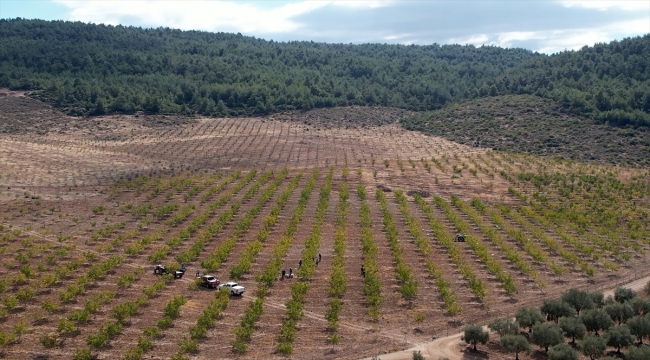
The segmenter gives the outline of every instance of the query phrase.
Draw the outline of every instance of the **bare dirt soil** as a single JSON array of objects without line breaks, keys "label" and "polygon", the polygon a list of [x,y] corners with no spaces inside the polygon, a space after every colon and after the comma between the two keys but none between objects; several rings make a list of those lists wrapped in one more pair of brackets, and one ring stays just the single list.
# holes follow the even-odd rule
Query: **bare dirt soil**
[{"label": "bare dirt soil", "polygon": [[[604,290],[650,274],[645,255],[634,255],[615,272],[596,264],[597,274],[589,278],[538,241],[540,248],[569,269],[571,277],[555,276],[548,266],[531,258],[502,228],[497,230],[540,274],[536,282],[516,268],[473,223],[470,236],[476,236],[503,265],[519,289],[516,294],[507,294],[465,242],[458,244],[472,270],[489,288],[485,299],[476,299],[446,249],[432,237],[426,216],[409,196],[410,210],[434,248],[429,256],[440,268],[463,308],[462,314],[449,315],[393,195],[394,189],[449,198],[453,193],[465,200],[475,196],[489,202],[515,204],[519,201],[507,192],[512,183],[498,173],[512,171],[506,156],[401,129],[394,121],[405,115],[393,109],[356,109],[278,115],[264,118],[193,118],[114,115],[94,118],[70,118],[20,93],[4,91],[0,98],[0,114],[11,120],[0,126],[0,232],[0,262],[4,268],[2,300],[22,296],[29,287],[37,292],[0,317],[0,331],[10,333],[24,324],[28,331],[0,350],[5,358],[32,358],[69,359],[77,349],[87,348],[87,337],[112,321],[115,304],[135,300],[154,280],[150,257],[182,234],[182,229],[208,211],[212,203],[223,200],[200,229],[183,238],[161,262],[173,263],[176,255],[189,249],[220,216],[237,204],[235,213],[188,266],[191,273],[229,238],[236,235],[235,224],[251,211],[273,179],[257,182],[265,171],[288,169],[288,174],[214,275],[224,281],[250,242],[256,239],[281,191],[302,171],[302,176],[249,271],[240,282],[246,286],[246,295],[232,298],[216,324],[188,357],[196,359],[229,358],[255,359],[286,358],[275,350],[294,279],[273,283],[245,355],[230,351],[234,334],[249,303],[255,299],[256,279],[270,261],[273,247],[279,243],[313,169],[320,169],[316,185],[282,266],[296,268],[314,225],[319,195],[329,168],[334,168],[333,187],[322,228],[320,250],[324,258],[311,280],[291,359],[356,359],[412,348],[455,333],[467,322],[485,323],[495,316],[511,316],[519,306],[532,306],[573,286],[586,290]],[[122,332],[94,354],[103,359],[124,358],[148,326],[155,326],[162,317],[166,304],[175,296],[184,295],[189,301],[181,307],[180,314],[144,358],[168,358],[179,350],[179,345],[214,296],[214,292],[190,289],[192,275],[170,283],[123,326]],[[339,327],[340,344],[330,343],[326,316],[329,306],[328,286],[332,275],[338,196],[344,182],[350,189],[345,266],[347,284]],[[383,299],[378,322],[369,318],[360,268],[363,258],[357,185],[366,186]],[[389,210],[395,219],[404,256],[420,286],[417,297],[409,302],[400,295],[395,263],[374,192],[382,188],[389,198]],[[142,239],[154,239],[91,285],[73,301],[61,301],[61,296],[96,264],[113,256],[125,256],[125,249],[142,243]],[[77,331],[59,335],[59,345],[45,348],[43,336],[60,334],[60,324],[105,290],[117,295],[99,307],[86,322],[79,321]],[[47,271],[78,261],[78,267],[51,285],[41,289]],[[133,210],[148,203],[156,210],[171,204],[179,205],[168,215],[155,215],[153,209],[138,216]],[[195,206],[179,225],[170,225],[169,220],[188,204]],[[453,235],[457,230],[438,207],[433,212]],[[255,180],[237,187],[244,175],[256,170]],[[132,286],[118,286],[118,281],[136,273]],[[51,302],[60,303],[60,310],[44,311]],[[339,119],[337,126],[323,126],[331,119]],[[453,339],[440,348],[455,347]],[[534,162],[515,166],[542,166]],[[17,273],[30,274],[25,281]]]}]

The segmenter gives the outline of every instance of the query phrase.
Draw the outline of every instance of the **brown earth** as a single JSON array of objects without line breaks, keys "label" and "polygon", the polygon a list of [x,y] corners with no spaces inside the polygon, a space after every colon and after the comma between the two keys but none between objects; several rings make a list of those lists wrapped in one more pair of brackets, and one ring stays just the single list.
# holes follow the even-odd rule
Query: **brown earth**
[{"label": "brown earth", "polygon": [[[471,267],[490,290],[483,301],[474,296],[443,246],[432,239],[432,259],[440,267],[463,307],[461,315],[449,316],[393,197],[391,190],[415,191],[447,198],[454,193],[464,199],[479,197],[489,202],[518,203],[506,191],[513,184],[497,174],[518,167],[541,166],[538,162],[508,164],[506,156],[405,130],[392,122],[405,115],[393,109],[350,109],[349,116],[341,109],[259,118],[181,118],[172,116],[118,115],[95,118],[71,118],[19,93],[4,91],[0,99],[0,114],[12,120],[3,124],[0,140],[0,224],[5,225],[0,235],[22,230],[13,240],[4,240],[0,260],[7,270],[2,276],[9,284],[25,263],[36,269],[66,245],[76,245],[60,258],[63,263],[83,256],[83,267],[0,318],[0,331],[9,332],[22,321],[30,330],[2,350],[5,357],[67,359],[78,349],[86,347],[86,338],[112,319],[111,310],[116,303],[135,299],[152,281],[151,262],[146,259],[209,206],[234,187],[238,180],[231,181],[206,202],[198,199],[234,172],[257,170],[257,179],[267,170],[289,169],[288,177],[261,211],[222,266],[214,274],[224,281],[249,242],[254,240],[280,191],[303,169],[303,175],[251,269],[240,282],[247,287],[245,296],[233,299],[192,358],[240,358],[253,359],[284,358],[275,352],[292,280],[277,281],[271,289],[246,354],[240,356],[229,350],[238,324],[257,287],[256,279],[270,259],[271,248],[278,243],[313,168],[321,172],[283,266],[296,268],[306,241],[312,230],[319,194],[328,168],[334,167],[333,189],[322,229],[321,252],[324,257],[313,278],[305,302],[304,317],[299,321],[292,359],[353,359],[407,349],[456,332],[467,322],[485,323],[495,316],[509,316],[520,306],[538,305],[544,297],[555,297],[569,287],[600,291],[649,274],[645,256],[636,255],[616,273],[598,266],[598,273],[590,279],[560,258],[556,260],[572,271],[571,281],[554,275],[547,266],[527,257],[547,287],[542,288],[515,267],[474,226],[472,235],[481,239],[515,279],[519,292],[509,296],[466,244],[458,244]],[[171,327],[144,358],[168,358],[179,350],[178,340],[185,336],[214,294],[209,291],[189,290],[191,275],[167,285],[160,295],[129,321],[120,335],[96,354],[103,359],[121,358],[136,345],[145,328],[157,324],[166,303],[174,296],[182,294],[189,298]],[[329,343],[326,315],[329,305],[328,284],[331,276],[338,192],[343,181],[350,187],[345,268],[348,284],[339,328],[340,344]],[[359,227],[361,202],[356,194],[356,185],[366,185],[383,295],[379,322],[368,318],[359,268],[363,258]],[[124,255],[123,249],[158,230],[165,231],[162,241],[155,241],[141,253],[126,257],[124,263],[85,291],[81,297],[52,313],[42,311],[42,303],[58,300],[58,295],[94,263],[115,255]],[[408,302],[401,297],[394,264],[374,190],[384,189],[390,200],[389,208],[397,225],[404,256],[419,283],[418,297]],[[114,291],[118,297],[100,308],[87,323],[80,324],[78,333],[65,336],[61,345],[51,349],[41,345],[42,336],[55,333],[60,321],[104,289]],[[257,203],[257,198],[268,182],[249,201],[243,197],[254,181],[230,196],[209,222],[235,202],[242,203],[237,215],[205,246],[208,250],[188,265],[191,272],[220,244],[234,234],[233,224]],[[125,206],[148,203],[156,208],[171,203],[196,206],[182,226],[167,226],[164,218],[134,216]],[[119,180],[132,180],[141,175],[163,178],[162,183],[148,182],[134,188],[113,184]],[[130,288],[117,287],[117,278],[144,268]],[[427,236],[431,236],[424,213],[411,201],[411,214],[417,218]],[[155,187],[170,179],[190,179],[191,184],[184,188],[176,182],[158,193]],[[173,262],[173,255],[188,248],[198,235],[193,234],[163,261]],[[94,240],[97,231],[123,221],[124,227]],[[451,234],[457,232],[440,209],[434,211]],[[17,295],[25,285],[9,285],[2,297]],[[195,197],[187,196],[190,186],[207,185]],[[475,162],[485,170],[470,176],[467,167]],[[26,283],[37,288],[38,278],[46,273],[45,267]],[[374,120],[363,120],[362,112],[381,118],[379,127]],[[332,119],[342,119],[338,126],[323,126]],[[37,246],[25,261],[19,255]],[[500,230],[510,244],[519,245]],[[543,251],[556,256],[541,243]]]}]

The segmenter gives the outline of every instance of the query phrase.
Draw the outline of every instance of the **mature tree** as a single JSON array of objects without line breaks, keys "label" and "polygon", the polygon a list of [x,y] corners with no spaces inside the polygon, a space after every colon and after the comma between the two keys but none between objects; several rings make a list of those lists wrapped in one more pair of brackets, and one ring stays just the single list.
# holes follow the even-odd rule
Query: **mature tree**
[{"label": "mature tree", "polygon": [[561,343],[552,347],[548,355],[548,360],[579,360],[579,356],[578,352],[568,345],[563,343]]},{"label": "mature tree", "polygon": [[605,352],[606,348],[606,341],[603,337],[587,334],[583,339],[580,344],[581,351],[585,356],[589,356],[591,360],[595,360],[602,356]]},{"label": "mature tree", "polygon": [[633,343],[635,339],[627,325],[621,325],[621,326],[610,328],[606,335],[606,340],[608,346],[616,347],[619,354],[621,347],[625,347]]},{"label": "mature tree", "polygon": [[580,319],[573,317],[562,317],[559,322],[559,326],[564,331],[565,336],[573,338],[571,344],[575,344],[576,337],[581,338],[585,335],[586,331],[586,327],[585,326]]},{"label": "mature tree", "polygon": [[636,347],[629,347],[627,352],[625,354],[625,359],[628,360],[646,360],[650,359],[650,346],[642,345],[644,346]]},{"label": "mature tree", "polygon": [[522,307],[517,310],[515,317],[517,322],[520,326],[524,328],[528,328],[528,331],[531,332],[534,325],[540,323],[544,322],[544,317],[541,313],[538,308],[530,308]]},{"label": "mature tree", "polygon": [[551,320],[557,323],[560,317],[564,317],[575,316],[575,311],[572,306],[567,303],[556,299],[551,300],[544,300],[544,301],[540,309],[542,313],[546,315],[548,320]]},{"label": "mature tree", "polygon": [[633,309],[628,302],[622,303],[615,302],[615,303],[608,305],[604,307],[605,312],[615,321],[618,322],[619,325],[625,322],[630,318],[631,318],[635,315]]},{"label": "mature tree", "polygon": [[477,343],[487,344],[489,337],[489,332],[484,330],[480,325],[474,324],[467,324],[464,328],[464,335],[460,338],[467,343],[473,345],[473,350],[476,351],[477,349]]},{"label": "mature tree", "polygon": [[626,301],[628,301],[635,297],[636,297],[636,293],[631,289],[629,288],[619,287],[615,289],[614,296],[615,301],[622,303]]},{"label": "mature tree", "polygon": [[606,330],[613,326],[614,323],[610,316],[603,310],[599,309],[589,309],[591,310],[586,310],[581,314],[580,318],[588,331],[593,331],[597,336],[599,330]]},{"label": "mature tree", "polygon": [[644,316],[635,316],[627,321],[626,325],[630,328],[630,332],[638,338],[639,344],[643,345],[643,338],[650,336],[650,319]]},{"label": "mature tree", "polygon": [[543,323],[541,324],[534,325],[531,333],[530,337],[533,342],[534,343],[542,348],[547,352],[549,347],[557,344],[563,341],[564,337],[561,328],[556,324]]},{"label": "mature tree", "polygon": [[499,334],[499,336],[511,335],[515,335],[519,333],[519,326],[516,322],[509,318],[496,318],[489,323],[488,326],[489,329]]},{"label": "mature tree", "polygon": [[596,308],[602,308],[604,305],[604,295],[603,293],[599,291],[594,291],[596,292],[592,292],[589,294]]},{"label": "mature tree", "polygon": [[650,313],[650,301],[646,299],[639,297],[635,297],[628,302],[634,311],[635,315],[645,315]]},{"label": "mature tree", "polygon": [[521,352],[529,352],[532,350],[531,346],[528,341],[524,336],[520,335],[506,335],[501,337],[501,343],[504,348],[508,352],[513,352],[517,355],[515,360],[519,360],[518,355]]},{"label": "mature tree", "polygon": [[595,307],[595,305],[589,293],[575,289],[570,289],[562,295],[562,301],[567,303],[572,306],[575,310],[578,315],[582,309],[591,309]]}]

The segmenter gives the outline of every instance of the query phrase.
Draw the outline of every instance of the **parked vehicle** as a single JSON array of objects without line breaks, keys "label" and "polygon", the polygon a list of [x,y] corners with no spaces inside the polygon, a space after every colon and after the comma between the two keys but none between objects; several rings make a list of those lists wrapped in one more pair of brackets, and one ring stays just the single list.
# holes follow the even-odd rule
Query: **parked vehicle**
[{"label": "parked vehicle", "polygon": [[[165,274],[170,273],[170,270],[166,269],[166,268],[163,264],[159,264],[154,267],[154,272],[152,272],[156,275],[161,275]],[[180,270],[177,270],[173,272],[174,278],[177,279],[182,278],[185,272],[185,266],[183,265]]]},{"label": "parked vehicle", "polygon": [[220,289],[226,289],[230,290],[232,296],[233,295],[243,295],[244,291],[245,291],[245,287],[242,286],[235,282],[228,282],[220,285],[219,286]]},{"label": "parked vehicle", "polygon": [[216,288],[218,287],[220,283],[218,279],[211,275],[204,275],[200,277],[201,280],[199,285],[208,288]]}]

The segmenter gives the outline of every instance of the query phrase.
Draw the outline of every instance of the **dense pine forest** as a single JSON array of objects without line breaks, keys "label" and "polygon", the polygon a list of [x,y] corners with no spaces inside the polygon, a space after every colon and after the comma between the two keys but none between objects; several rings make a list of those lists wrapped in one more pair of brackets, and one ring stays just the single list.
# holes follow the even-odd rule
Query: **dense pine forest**
[{"label": "dense pine forest", "polygon": [[548,56],[521,49],[506,49],[490,46],[431,45],[427,46],[371,44],[358,45],[305,42],[278,43],[235,34],[176,30],[167,28],[148,29],[72,22],[13,19],[0,21],[0,86],[16,90],[27,90],[74,115],[92,115],[135,112],[197,114],[216,116],[235,116],[350,105],[388,106],[417,111],[437,110],[449,104],[484,97],[513,94],[530,94],[552,100],[566,111],[616,126],[650,127],[650,34]]}]

